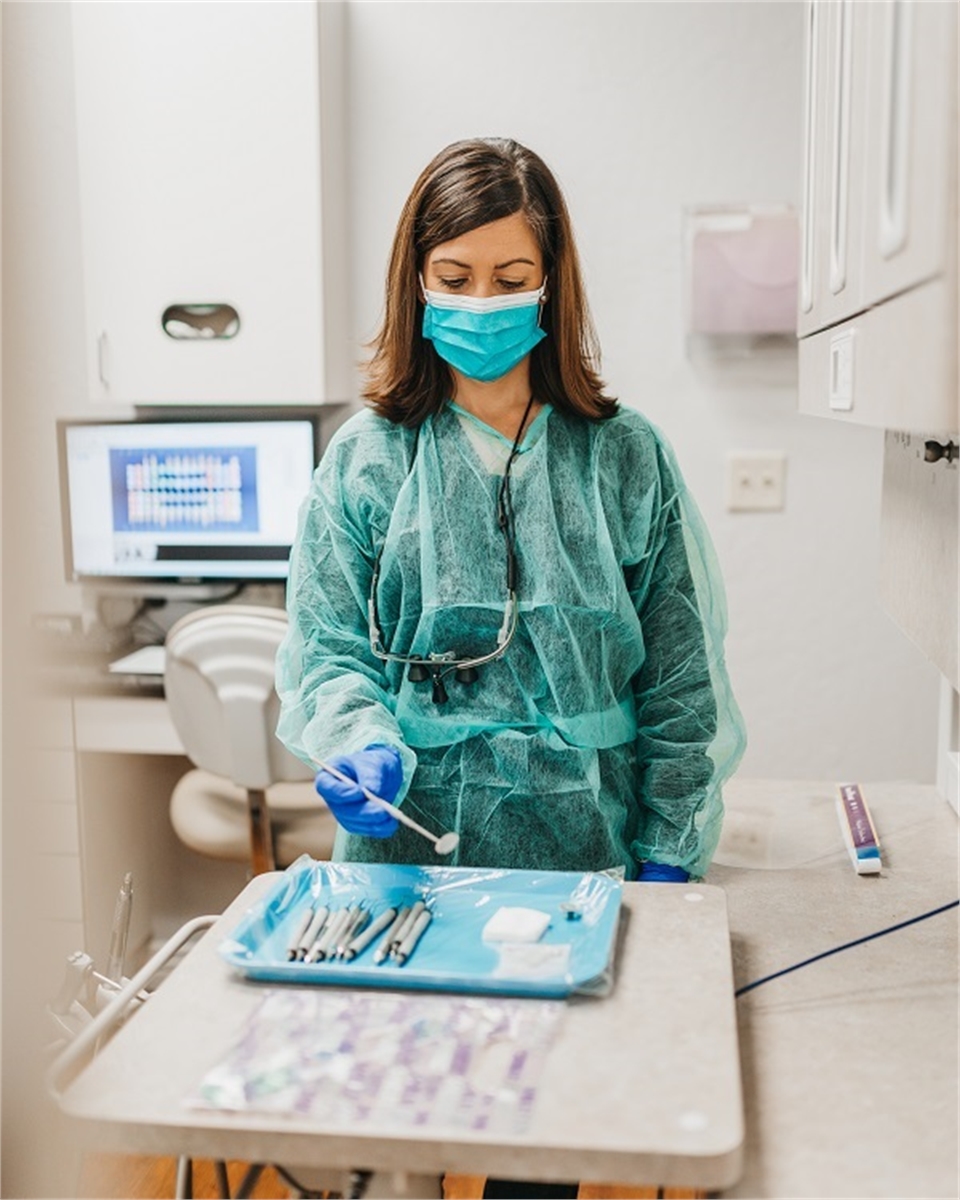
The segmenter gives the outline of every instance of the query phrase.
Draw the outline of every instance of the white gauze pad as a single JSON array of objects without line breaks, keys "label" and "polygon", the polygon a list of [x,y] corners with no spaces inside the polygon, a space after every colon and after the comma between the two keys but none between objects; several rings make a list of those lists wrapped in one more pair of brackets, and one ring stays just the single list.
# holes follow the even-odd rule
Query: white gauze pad
[{"label": "white gauze pad", "polygon": [[482,932],[483,942],[531,943],[538,941],[550,923],[550,914],[538,910],[522,907],[500,907],[486,923]]}]

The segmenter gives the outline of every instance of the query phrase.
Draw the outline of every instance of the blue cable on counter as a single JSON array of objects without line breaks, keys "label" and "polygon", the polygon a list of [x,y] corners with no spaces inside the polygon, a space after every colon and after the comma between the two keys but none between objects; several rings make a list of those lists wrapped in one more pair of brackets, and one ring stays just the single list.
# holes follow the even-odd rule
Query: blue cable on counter
[{"label": "blue cable on counter", "polygon": [[759,986],[824,958],[893,932],[947,911],[960,905],[960,898],[907,920],[835,947],[751,982],[735,990],[734,996],[738,997]]}]

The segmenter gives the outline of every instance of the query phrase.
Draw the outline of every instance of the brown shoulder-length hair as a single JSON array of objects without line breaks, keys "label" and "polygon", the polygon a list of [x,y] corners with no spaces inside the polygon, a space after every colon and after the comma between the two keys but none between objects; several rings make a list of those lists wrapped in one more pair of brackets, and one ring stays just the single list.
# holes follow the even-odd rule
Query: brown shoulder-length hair
[{"label": "brown shoulder-length hair", "polygon": [[605,395],[598,372],[599,347],[588,309],[571,222],[559,185],[541,158],[513,140],[486,138],[457,141],[440,152],[423,170],[405,204],[397,226],[387,272],[385,311],[382,326],[370,345],[373,355],[366,365],[365,399],[380,415],[412,428],[440,409],[454,392],[451,370],[422,335],[423,302],[418,277],[427,255],[437,246],[481,226],[519,212],[525,216],[540,248],[547,278],[547,297],[540,320],[547,335],[531,352],[531,386],[536,399],[595,421],[613,416],[617,401]]}]

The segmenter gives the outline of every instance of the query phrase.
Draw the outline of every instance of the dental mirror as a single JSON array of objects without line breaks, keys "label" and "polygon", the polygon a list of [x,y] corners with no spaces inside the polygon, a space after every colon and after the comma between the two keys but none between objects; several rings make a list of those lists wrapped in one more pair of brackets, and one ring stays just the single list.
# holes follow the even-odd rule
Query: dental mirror
[{"label": "dental mirror", "polygon": [[373,793],[323,760],[317,760],[317,765],[342,782],[352,786],[357,786],[367,800],[386,810],[399,821],[433,843],[436,853],[441,856],[446,856],[453,852],[459,844],[459,835],[454,832],[447,832],[439,836],[434,835],[410,817],[399,808]]}]

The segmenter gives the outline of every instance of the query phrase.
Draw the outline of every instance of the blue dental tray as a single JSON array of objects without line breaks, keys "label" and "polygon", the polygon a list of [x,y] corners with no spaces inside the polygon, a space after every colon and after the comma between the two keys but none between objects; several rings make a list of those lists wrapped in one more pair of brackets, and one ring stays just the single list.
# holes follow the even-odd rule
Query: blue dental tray
[{"label": "blue dental tray", "polygon": [[[321,862],[304,855],[291,865],[262,899],[246,913],[219,953],[247,979],[306,985],[362,986],[560,998],[576,993],[605,994],[612,985],[613,960],[623,882],[616,874],[457,868]],[[373,956],[383,937],[379,934],[354,960],[332,959],[320,962],[288,961],[288,949],[307,907],[338,909],[361,903],[374,919],[386,908],[413,904],[419,898],[431,909],[432,921],[406,963],[401,966],[389,958],[378,966]],[[549,926],[535,943],[488,943],[481,936],[488,920],[502,907],[534,909],[549,916]]]}]

